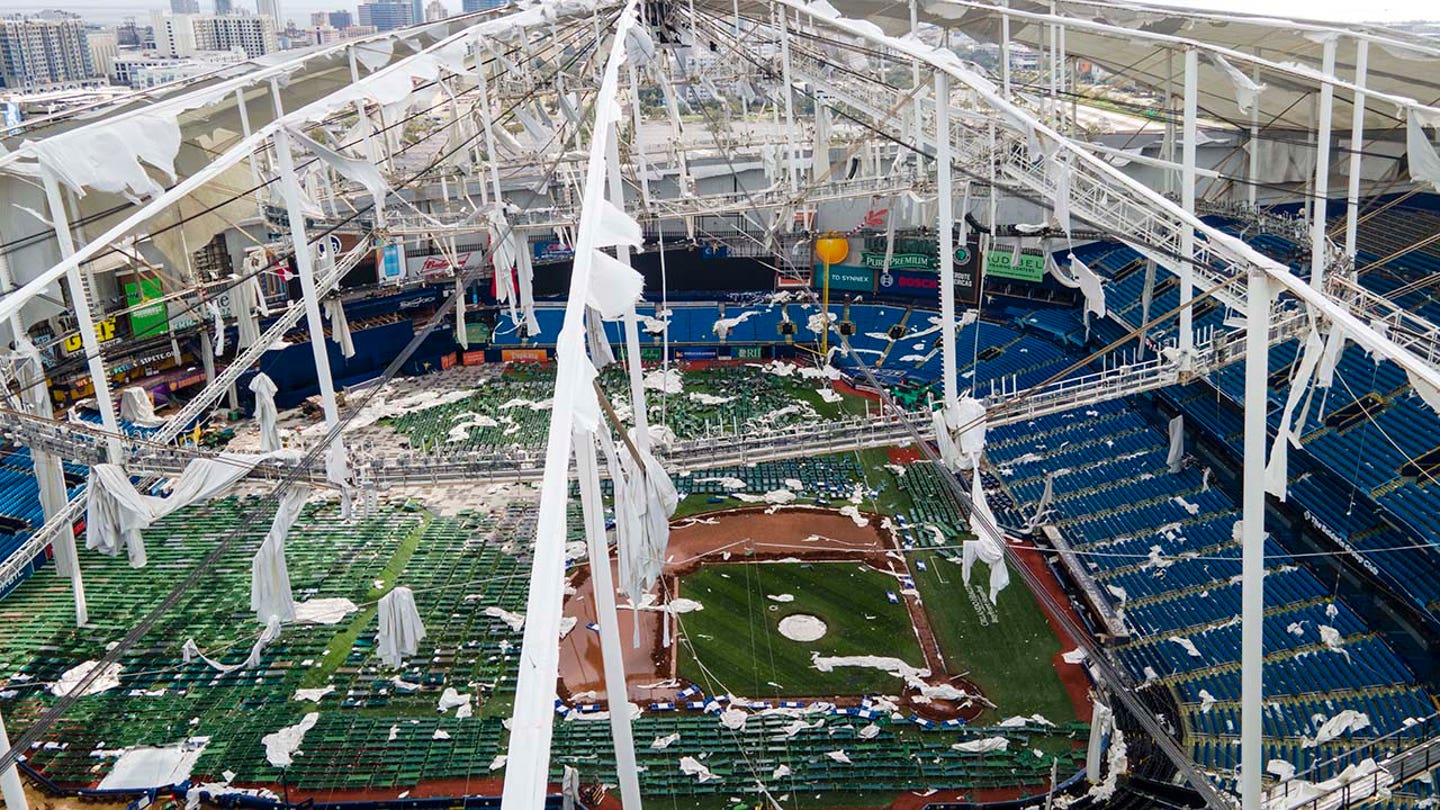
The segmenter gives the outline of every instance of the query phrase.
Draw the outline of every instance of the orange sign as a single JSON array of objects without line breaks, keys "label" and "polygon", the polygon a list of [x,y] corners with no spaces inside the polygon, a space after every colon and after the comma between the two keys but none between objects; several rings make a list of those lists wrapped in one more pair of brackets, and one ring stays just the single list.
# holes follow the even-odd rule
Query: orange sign
[{"label": "orange sign", "polygon": [[546,362],[548,359],[548,354],[546,350],[542,349],[503,349],[501,353],[501,357],[504,362]]}]

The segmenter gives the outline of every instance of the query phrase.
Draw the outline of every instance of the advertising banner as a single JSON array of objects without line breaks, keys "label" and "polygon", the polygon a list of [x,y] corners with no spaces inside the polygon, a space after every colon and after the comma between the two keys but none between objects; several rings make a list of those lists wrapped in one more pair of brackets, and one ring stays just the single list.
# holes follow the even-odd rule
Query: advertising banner
[{"label": "advertising banner", "polygon": [[559,241],[542,241],[532,243],[533,258],[537,262],[547,262],[568,261],[574,258],[574,248]]},{"label": "advertising banner", "polygon": [[[129,316],[133,338],[141,339],[157,336],[169,332],[169,318],[165,303],[157,300],[163,298],[163,284],[159,278],[137,278],[123,283],[127,307],[133,308]],[[152,305],[139,306],[149,301],[156,301]]]},{"label": "advertising banner", "polygon": [[376,264],[379,283],[391,283],[398,282],[404,278],[406,270],[405,254],[403,244],[398,242],[393,242],[383,245],[379,249]]},{"label": "advertising banner", "polygon": [[1045,258],[1043,254],[1033,253],[1023,253],[1015,254],[1011,249],[1002,249],[990,250],[986,257],[986,274],[993,277],[1023,281],[1033,283],[1040,283],[1043,279],[1045,271]]},{"label": "advertising banner", "polygon": [[545,362],[548,358],[548,352],[544,349],[504,349],[501,353],[501,358],[503,362]]},{"label": "advertising banner", "polygon": [[462,364],[467,366],[482,365],[485,363],[485,352],[482,350],[464,352],[461,358]]},{"label": "advertising banner", "polygon": [[[868,268],[848,265],[832,265],[829,269],[829,285],[831,290],[863,292],[873,292],[875,284],[875,272]],[[824,284],[824,269],[822,265],[817,265],[814,270],[811,286],[816,289],[821,289]]]},{"label": "advertising banner", "polygon": [[457,271],[464,272],[475,270],[481,266],[484,251],[475,250],[456,253],[456,262],[452,263],[446,255],[439,254],[422,256],[408,256],[405,261],[406,273],[411,278],[422,277],[427,280],[433,281],[439,279],[453,277]]},{"label": "advertising banner", "polygon": [[687,347],[675,349],[675,358],[681,360],[710,360],[718,358],[718,349],[714,348],[696,347]]}]

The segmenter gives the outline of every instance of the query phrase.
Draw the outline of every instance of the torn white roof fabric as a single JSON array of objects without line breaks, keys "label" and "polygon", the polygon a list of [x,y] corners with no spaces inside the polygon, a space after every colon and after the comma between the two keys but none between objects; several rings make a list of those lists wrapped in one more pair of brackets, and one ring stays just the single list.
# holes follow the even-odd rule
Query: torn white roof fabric
[{"label": "torn white roof fabric", "polygon": [[255,395],[255,417],[259,425],[261,450],[267,452],[281,450],[281,445],[278,429],[278,412],[274,397],[278,390],[273,380],[261,371],[252,379],[248,387]]},{"label": "torn white roof fabric", "polygon": [[122,547],[127,550],[132,567],[144,567],[147,558],[141,532],[163,517],[179,509],[223,494],[261,462],[278,454],[268,453],[258,455],[224,454],[211,458],[198,458],[189,462],[180,476],[172,481],[171,493],[167,498],[139,493],[120,465],[98,464],[91,468],[86,497],[86,547],[110,556],[118,555]]},{"label": "torn white roof fabric", "polygon": [[426,638],[426,631],[419,615],[411,589],[398,585],[381,599],[378,606],[378,632],[376,644],[377,656],[390,668],[400,668],[405,657],[414,655],[418,649],[420,640]]},{"label": "torn white roof fabric", "polygon": [[251,609],[256,611],[258,620],[263,623],[276,616],[283,621],[294,621],[295,608],[285,555],[285,543],[291,529],[298,518],[310,494],[309,486],[291,484],[282,494],[272,523],[252,562]]}]

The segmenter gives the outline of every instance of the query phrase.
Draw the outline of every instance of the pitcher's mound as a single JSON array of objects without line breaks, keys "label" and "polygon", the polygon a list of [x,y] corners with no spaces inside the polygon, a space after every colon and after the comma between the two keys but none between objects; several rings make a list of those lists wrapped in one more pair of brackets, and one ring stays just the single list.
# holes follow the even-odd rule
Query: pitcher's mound
[{"label": "pitcher's mound", "polygon": [[827,628],[826,624],[816,616],[805,614],[794,614],[781,619],[778,628],[780,633],[787,639],[802,642],[808,642],[818,640],[826,634]]}]

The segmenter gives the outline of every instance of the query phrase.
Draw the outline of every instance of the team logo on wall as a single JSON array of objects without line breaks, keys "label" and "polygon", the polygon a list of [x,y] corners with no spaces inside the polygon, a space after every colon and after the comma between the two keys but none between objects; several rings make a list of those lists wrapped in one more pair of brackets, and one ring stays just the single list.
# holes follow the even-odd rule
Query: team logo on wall
[{"label": "team logo on wall", "polygon": [[879,285],[883,288],[891,288],[894,284],[894,276],[887,270],[882,272],[879,278]]}]

